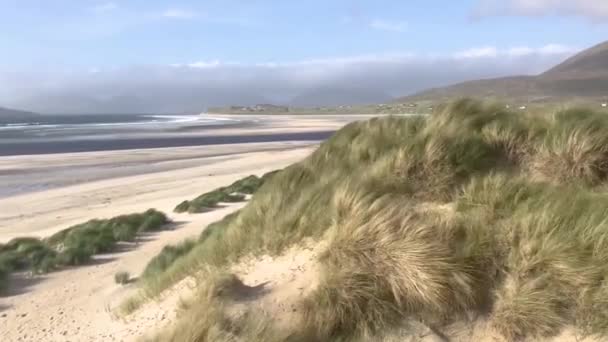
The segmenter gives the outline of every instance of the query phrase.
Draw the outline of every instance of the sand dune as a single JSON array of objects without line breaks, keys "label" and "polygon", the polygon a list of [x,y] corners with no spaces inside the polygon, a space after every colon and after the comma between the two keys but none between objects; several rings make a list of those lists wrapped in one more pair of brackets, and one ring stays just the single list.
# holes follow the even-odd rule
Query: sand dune
[{"label": "sand dune", "polygon": [[[284,167],[303,158],[312,151],[314,146],[294,143],[272,143],[237,146],[221,146],[205,147],[204,152],[195,148],[168,149],[142,152],[131,151],[87,153],[69,156],[11,157],[0,161],[0,169],[6,174],[8,170],[54,167],[58,170],[82,168],[82,172],[91,172],[93,165],[126,165],[109,179],[93,173],[88,181],[81,173],[62,175],[58,172],[54,181],[62,184],[56,189],[51,183],[47,190],[0,199],[0,241],[6,241],[17,236],[47,236],[70,225],[94,218],[102,218],[154,208],[167,212],[176,223],[173,230],[146,236],[135,246],[125,245],[125,251],[96,258],[93,265],[64,270],[39,277],[29,277],[23,274],[16,274],[8,296],[0,298],[0,341],[129,341],[170,320],[173,307],[162,307],[162,303],[152,302],[126,321],[114,318],[111,309],[136,290],[133,285],[123,287],[115,284],[113,277],[117,271],[127,271],[136,276],[165,245],[178,242],[189,236],[197,235],[209,223],[217,220],[244,204],[234,204],[213,212],[197,215],[171,213],[174,206],[183,200],[224,185],[250,174],[258,174]],[[66,177],[73,179],[78,184],[63,186]],[[105,168],[97,166],[98,171]]]}]

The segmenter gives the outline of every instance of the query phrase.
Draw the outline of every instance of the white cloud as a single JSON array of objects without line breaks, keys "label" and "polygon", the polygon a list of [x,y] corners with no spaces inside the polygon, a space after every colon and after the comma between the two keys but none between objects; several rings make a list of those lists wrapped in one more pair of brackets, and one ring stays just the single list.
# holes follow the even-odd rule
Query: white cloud
[{"label": "white cloud", "polygon": [[185,65],[192,68],[204,69],[207,68],[214,68],[218,67],[223,64],[218,60],[215,60],[211,61],[200,61],[187,64]]},{"label": "white cloud", "polygon": [[377,30],[393,32],[402,33],[407,31],[408,25],[406,22],[397,21],[393,21],[382,19],[373,19],[369,24],[370,28]]},{"label": "white cloud", "polygon": [[478,17],[502,15],[517,15],[526,16],[549,15],[555,14],[569,16],[580,16],[589,18],[595,20],[608,20],[608,0],[478,0],[477,5],[474,11],[474,16]]},{"label": "white cloud", "polygon": [[118,9],[118,5],[116,3],[112,2],[109,2],[105,3],[99,4],[93,7],[92,8],[93,11],[99,13],[103,13],[112,11]]},{"label": "white cloud", "polygon": [[457,59],[472,59],[487,58],[508,57],[515,58],[536,55],[542,56],[559,55],[567,55],[574,54],[582,49],[574,47],[558,44],[548,44],[540,47],[518,46],[504,49],[500,49],[496,47],[490,46],[469,49],[458,52],[453,55]]},{"label": "white cloud", "polygon": [[538,49],[538,52],[542,54],[568,54],[577,52],[581,50],[581,49],[573,47],[557,44],[548,44]]},{"label": "white cloud", "polygon": [[162,13],[162,16],[167,18],[180,19],[190,19],[194,18],[198,16],[198,13],[189,10],[179,9],[173,8],[175,9],[168,9]]},{"label": "white cloud", "polygon": [[524,56],[527,55],[531,54],[535,52],[535,49],[529,47],[523,46],[517,46],[519,47],[514,47],[507,50],[507,55],[514,57]]},{"label": "white cloud", "polygon": [[378,54],[312,59],[288,62],[280,61],[271,61],[263,63],[250,63],[215,60],[206,60],[167,65],[131,67],[115,69],[85,69],[80,72],[52,73],[21,73],[14,71],[0,72],[0,84],[6,85],[0,89],[0,103],[6,106],[44,112],[80,113],[89,111],[120,112],[194,112],[211,105],[250,104],[267,100],[273,102],[288,102],[295,97],[310,90],[321,89],[330,97],[340,93],[337,89],[360,89],[362,93],[381,93],[401,96],[425,89],[473,79],[487,78],[521,74],[535,74],[546,70],[567,58],[575,49],[556,44],[537,47],[520,46],[509,48],[501,48],[489,46],[436,56],[407,53]]},{"label": "white cloud", "polygon": [[493,58],[498,55],[498,49],[495,47],[482,47],[480,48],[473,48],[461,51],[454,54],[454,57],[458,59],[467,59],[486,58],[490,57]]}]

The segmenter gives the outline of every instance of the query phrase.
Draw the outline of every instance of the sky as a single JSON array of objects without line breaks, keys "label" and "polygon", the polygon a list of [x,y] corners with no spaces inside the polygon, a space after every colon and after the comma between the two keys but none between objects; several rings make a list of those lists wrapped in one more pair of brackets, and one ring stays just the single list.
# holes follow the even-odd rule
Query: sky
[{"label": "sky", "polygon": [[541,72],[579,51],[606,40],[608,36],[608,0],[304,0],[189,0],[173,1],[149,0],[0,0],[0,106],[10,106],[45,112],[111,112],[144,111],[177,112],[199,111],[210,105],[265,102],[316,105],[313,94],[334,95],[334,104],[354,101],[363,92],[378,100],[410,94],[424,89],[472,79]]}]

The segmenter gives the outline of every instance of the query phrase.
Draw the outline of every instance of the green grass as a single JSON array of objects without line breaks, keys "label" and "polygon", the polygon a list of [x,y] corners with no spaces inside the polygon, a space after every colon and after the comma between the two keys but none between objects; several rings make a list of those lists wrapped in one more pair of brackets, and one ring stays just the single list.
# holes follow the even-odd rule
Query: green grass
[{"label": "green grass", "polygon": [[197,243],[193,240],[186,240],[175,246],[170,245],[164,247],[160,254],[154,257],[147,265],[142,274],[141,279],[144,281],[156,278],[172,265],[177,259],[191,251]]},{"label": "green grass", "polygon": [[114,281],[116,284],[125,285],[131,282],[131,275],[127,272],[122,271],[120,272],[116,272],[116,274],[114,274]]},{"label": "green grass", "polygon": [[280,171],[272,171],[260,177],[253,175],[241,179],[226,187],[222,187],[201,195],[192,200],[181,202],[173,211],[180,213],[186,212],[191,213],[200,213],[215,209],[220,203],[241,202],[245,200],[245,195],[250,195],[254,193],[272,176]]},{"label": "green grass", "polygon": [[[608,211],[608,115],[580,108],[533,115],[506,111],[504,107],[465,99],[439,108],[431,117],[385,117],[346,125],[304,161],[290,166],[268,180],[241,211],[209,227],[189,252],[171,260],[171,264],[143,286],[152,297],[186,277],[198,276],[201,289],[215,282],[209,275],[225,269],[245,256],[276,255],[306,239],[323,240],[328,244],[319,261],[319,286],[301,301],[301,323],[287,332],[291,341],[355,341],[382,340],[388,332],[404,328],[407,321],[419,321],[438,330],[473,314],[481,315],[507,340],[553,337],[569,326],[581,335],[608,336]],[[250,334],[233,327],[247,322],[234,322],[222,308],[230,303],[203,292],[163,340],[198,341],[212,338],[219,341],[248,340]],[[264,322],[265,340],[288,340]],[[264,316],[252,308],[252,316]],[[208,335],[218,331],[226,335]],[[211,300],[214,312],[208,310]]]},{"label": "green grass", "polygon": [[0,246],[0,288],[8,286],[8,280],[10,272],[19,271],[29,271],[35,274],[47,273],[65,266],[72,266],[81,265],[89,262],[93,255],[114,251],[117,243],[134,241],[138,233],[157,231],[161,229],[169,222],[164,213],[151,209],[143,213],[119,216],[114,218],[103,220],[93,220],[63,230],[45,239],[31,238],[16,238],[5,244]]},{"label": "green grass", "polygon": [[118,272],[114,275],[114,279],[116,284],[124,285],[128,284],[131,280],[130,274],[127,272],[122,271]]},{"label": "green grass", "polygon": [[232,276],[221,271],[206,272],[206,281],[198,290],[196,302],[190,302],[185,305],[187,312],[196,311],[195,315],[188,314],[175,326],[163,332],[156,337],[143,340],[150,342],[182,342],[187,335],[191,339],[199,341],[254,341],[277,342],[282,341],[287,337],[272,327],[272,323],[269,317],[263,313],[247,312],[229,315],[224,311],[225,305],[219,298],[223,292],[229,292],[238,280]]},{"label": "green grass", "polygon": [[131,300],[127,301],[119,310],[124,314],[128,314],[138,309],[140,305],[144,303],[146,298],[155,296],[171,285],[179,281],[192,272],[201,253],[216,241],[223,239],[225,229],[239,216],[239,210],[226,216],[221,220],[211,224],[204,229],[197,240],[188,239],[176,245],[171,245],[165,246],[161,252],[149,261],[143,272],[139,282],[142,286],[144,290],[144,294],[140,294]]}]

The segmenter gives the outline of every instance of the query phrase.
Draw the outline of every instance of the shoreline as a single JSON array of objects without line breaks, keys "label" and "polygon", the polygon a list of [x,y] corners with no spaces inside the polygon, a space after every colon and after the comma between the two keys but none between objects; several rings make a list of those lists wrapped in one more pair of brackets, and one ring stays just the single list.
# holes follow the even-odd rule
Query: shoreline
[{"label": "shoreline", "polygon": [[[71,155],[79,159],[57,157],[62,155],[48,155],[0,158],[0,171],[11,169],[39,169],[41,173],[33,182],[42,181],[47,189],[0,198],[0,243],[22,236],[44,237],[64,228],[95,218],[109,218],[117,215],[143,211],[153,208],[169,213],[183,200],[190,199],[212,188],[226,185],[240,177],[275,169],[273,165],[287,166],[281,160],[297,161],[311,152],[316,144],[265,143],[267,144],[215,145],[206,147],[204,151],[196,148],[165,148],[159,158],[157,149],[149,153],[145,150],[130,151],[92,152]],[[62,172],[64,168],[83,168],[72,173]],[[46,173],[46,169],[52,166],[57,170],[54,174]],[[126,164],[120,167],[121,163],[135,160],[135,164]],[[109,174],[108,168],[113,169],[114,175]],[[65,183],[76,180],[76,184]],[[26,179],[33,178],[25,174]]]},{"label": "shoreline", "polygon": [[0,146],[0,157],[70,153],[96,152],[104,151],[140,150],[161,148],[203,146],[256,143],[302,141],[321,141],[330,137],[336,131],[330,130],[324,131],[297,132],[287,133],[263,134],[229,135],[199,136],[181,136],[165,137],[143,138],[97,139],[66,140],[58,141],[4,142]]},{"label": "shoreline", "polygon": [[[111,340],[132,341],[174,320],[175,307],[153,302],[126,319],[117,319],[111,311],[139,289],[134,285],[119,285],[114,283],[114,273],[125,271],[135,276],[139,275],[150,259],[159,253],[167,244],[175,244],[199,234],[209,224],[242,207],[247,203],[234,203],[204,214],[177,214],[172,212],[173,208],[182,201],[233,182],[251,174],[260,174],[285,167],[303,159],[313,151],[315,145],[284,146],[285,143],[242,145],[239,150],[230,152],[235,146],[211,146],[212,151],[205,150],[206,154],[233,153],[225,156],[204,156],[196,158],[193,166],[156,172],[122,176],[0,199],[0,205],[4,210],[0,214],[0,243],[18,236],[44,237],[69,226],[95,218],[108,218],[155,208],[168,214],[177,228],[143,236],[142,242],[118,252],[96,256],[90,265],[68,268],[41,276],[30,277],[24,274],[12,274],[8,296],[0,297],[0,340],[13,341],[21,340],[60,341],[106,341]],[[133,152],[92,152],[87,154],[78,154],[79,163],[121,161]],[[193,148],[180,149],[163,149],[164,155],[178,154],[177,159],[201,152]],[[60,165],[63,161],[56,155],[35,156],[31,162],[41,167],[54,157]],[[138,151],[138,162],[144,163],[159,152]],[[27,162],[25,157],[0,158]],[[265,151],[254,151],[262,148],[272,148]]]},{"label": "shoreline", "polygon": [[[258,175],[286,167],[307,157],[318,146],[319,140],[221,144],[216,135],[270,135],[318,132],[334,132],[349,120],[302,120],[282,119],[253,125],[247,129],[234,127],[208,132],[184,133],[183,137],[196,137],[206,133],[213,144],[200,146],[12,156],[0,157],[0,188],[33,186],[35,191],[0,197],[0,244],[17,237],[47,237],[59,231],[95,218],[104,219],[154,208],[167,214],[176,228],[143,236],[140,242],[114,253],[95,256],[90,264],[61,270],[40,276],[32,276],[22,273],[12,273],[6,297],[0,295],[0,340],[81,341],[133,341],[150,332],[168,324],[175,319],[175,305],[152,302],[125,320],[115,317],[112,310],[139,289],[133,284],[123,286],[115,283],[114,276],[117,272],[127,272],[135,277],[139,276],[149,261],[167,245],[179,243],[188,238],[197,237],[206,226],[247,204],[233,203],[203,214],[177,214],[172,211],[180,203],[253,174]],[[171,138],[175,133],[148,136]]]},{"label": "shoreline", "polygon": [[98,151],[109,151],[214,145],[223,144],[232,144],[297,141],[321,141],[326,139],[339,129],[348,123],[374,117],[379,115],[305,115],[287,116],[265,115],[218,115],[208,114],[202,118],[227,123],[210,125],[195,121],[187,122],[177,125],[162,126],[135,129],[127,126],[116,126],[69,130],[62,129],[40,132],[15,131],[13,136],[0,137],[0,157],[23,155],[37,155],[61,153],[74,153]]},{"label": "shoreline", "polygon": [[0,200],[16,196],[85,183],[129,176],[148,174],[157,174],[168,171],[213,163],[224,160],[232,156],[244,153],[291,150],[296,148],[307,147],[318,144],[314,142],[294,141],[292,142],[257,143],[221,145],[209,145],[202,148],[198,146],[190,147],[137,149],[133,150],[100,151],[18,156],[7,156],[0,158]]}]

